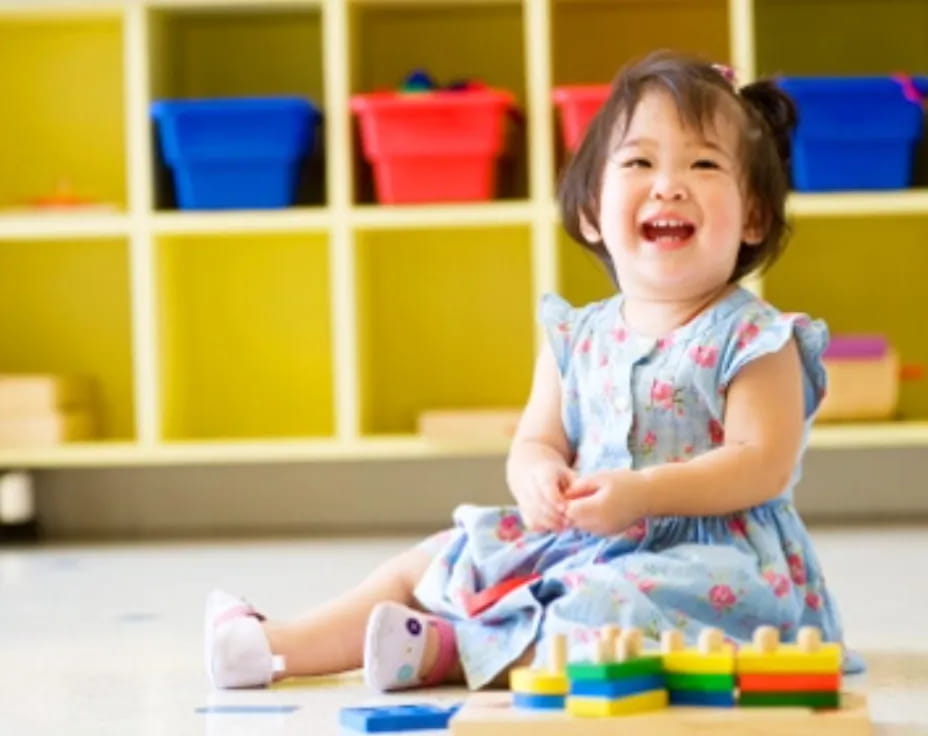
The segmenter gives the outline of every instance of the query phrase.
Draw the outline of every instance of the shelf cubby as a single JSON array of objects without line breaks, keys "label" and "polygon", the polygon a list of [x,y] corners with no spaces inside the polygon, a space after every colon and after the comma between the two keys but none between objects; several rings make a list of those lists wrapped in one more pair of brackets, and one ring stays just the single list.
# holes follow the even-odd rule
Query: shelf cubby
[{"label": "shelf cubby", "polygon": [[928,73],[928,4],[915,0],[785,0],[757,0],[754,4],[754,33],[758,76],[787,75],[885,75],[897,73]]},{"label": "shelf cubby", "polygon": [[[321,113],[325,108],[322,62],[322,21],[320,7],[314,3],[250,5],[235,3],[225,7],[211,4],[207,6],[174,4],[150,9],[149,26],[150,59],[149,64],[150,96],[151,100],[267,96],[296,96],[308,98]],[[302,167],[296,205],[319,205],[325,202],[324,124],[313,150]],[[161,158],[156,156],[156,202],[159,209],[172,208],[175,201],[171,180]]]},{"label": "shelf cubby", "polygon": [[[665,48],[694,53],[720,63],[727,63],[730,57],[728,14],[728,2],[724,0],[552,0],[552,72],[554,85],[609,83],[621,66],[656,49]],[[594,38],[609,40],[596,42]]]},{"label": "shelf cubby", "polygon": [[[498,165],[496,199],[521,199],[527,196],[528,162],[524,116],[526,97],[525,45],[521,2],[503,2],[449,3],[438,0],[434,2],[399,3],[363,2],[349,3],[350,93],[359,93],[399,89],[407,74],[418,69],[425,70],[441,87],[462,79],[478,80],[489,86],[506,90],[514,95],[515,107],[507,128],[507,141]],[[374,202],[372,170],[361,152],[356,125],[354,142],[355,198],[360,203]]]},{"label": "shelf cubby", "polygon": [[0,96],[5,110],[0,127],[0,202],[0,216],[8,214],[3,210],[29,208],[33,201],[63,191],[118,211],[126,209],[126,159],[124,121],[123,24],[119,10],[89,14],[6,14],[0,8]]},{"label": "shelf cubby", "polygon": [[[924,310],[915,291],[901,286],[911,275],[928,273],[928,215],[895,218],[850,217],[839,219],[806,217],[794,223],[794,234],[780,261],[764,276],[764,296],[784,311],[800,311],[826,320],[831,333],[883,333],[898,351],[904,364],[928,365],[928,345],[925,340]],[[899,418],[906,420],[928,420],[928,379],[901,383]]]},{"label": "shelf cubby", "polygon": [[163,438],[167,440],[331,436],[334,432],[330,296],[327,236],[307,233],[230,235],[163,236],[157,240],[159,342]]},{"label": "shelf cubby", "polygon": [[525,401],[530,383],[533,360],[534,310],[531,286],[531,232],[528,227],[503,227],[418,230],[366,230],[356,233],[361,421],[361,435],[414,433],[419,413],[425,409],[518,406]]},{"label": "shelf cubby", "polygon": [[134,440],[133,375],[131,352],[131,317],[127,243],[120,239],[62,241],[0,241],[0,311],[5,317],[0,322],[0,373],[51,373],[86,376],[93,381],[100,438],[108,440]]}]

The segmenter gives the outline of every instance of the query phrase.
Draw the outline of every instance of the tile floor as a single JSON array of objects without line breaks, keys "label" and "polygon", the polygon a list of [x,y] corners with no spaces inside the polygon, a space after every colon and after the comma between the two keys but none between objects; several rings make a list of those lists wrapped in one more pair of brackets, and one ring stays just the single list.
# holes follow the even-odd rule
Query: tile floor
[{"label": "tile floor", "polygon": [[[274,616],[292,616],[363,576],[377,561],[411,543],[407,538],[297,541],[267,541],[54,546],[0,551],[0,735],[14,736],[81,734],[107,736],[206,734],[210,736],[264,735],[325,736],[341,733],[336,719],[340,707],[387,700],[409,701],[409,696],[371,697],[355,673],[260,691],[211,692],[202,673],[201,619],[204,594],[213,586],[243,593],[260,608]],[[812,530],[834,591],[842,605],[849,643],[866,655],[871,670],[849,684],[869,691],[875,735],[928,734],[928,526],[817,529]],[[417,702],[454,703],[462,697],[461,690],[440,690],[416,695]],[[199,708],[224,705],[257,706],[262,712],[232,714],[200,713]]]}]

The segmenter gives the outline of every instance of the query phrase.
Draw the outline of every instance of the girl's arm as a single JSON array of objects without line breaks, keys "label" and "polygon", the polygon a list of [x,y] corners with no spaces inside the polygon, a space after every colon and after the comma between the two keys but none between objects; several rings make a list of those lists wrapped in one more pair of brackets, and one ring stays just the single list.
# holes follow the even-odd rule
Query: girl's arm
[{"label": "girl's arm", "polygon": [[800,360],[795,340],[790,340],[781,350],[755,359],[741,370],[728,388],[724,424],[725,438],[722,446],[683,463],[669,463],[640,470],[605,471],[577,479],[568,490],[565,514],[571,523],[590,532],[605,535],[620,532],[644,516],[698,516],[719,515],[746,509],[774,498],[784,490],[791,476],[801,446],[804,423],[804,401]]},{"label": "girl's arm", "polygon": [[717,515],[741,510],[763,503],[782,493],[789,481],[800,451],[804,426],[804,402],[800,358],[795,342],[792,338],[782,349],[754,360],[743,368],[728,387],[724,422],[724,445],[686,462],[665,464],[638,471],[643,483],[642,494],[646,515]]},{"label": "girl's arm", "polygon": [[561,493],[574,478],[568,466],[572,461],[572,452],[561,422],[561,387],[559,373],[551,347],[545,342],[536,362],[532,386],[527,404],[522,414],[509,450],[506,466],[506,479],[511,492],[518,503],[528,527],[549,530],[562,526],[557,507]]}]

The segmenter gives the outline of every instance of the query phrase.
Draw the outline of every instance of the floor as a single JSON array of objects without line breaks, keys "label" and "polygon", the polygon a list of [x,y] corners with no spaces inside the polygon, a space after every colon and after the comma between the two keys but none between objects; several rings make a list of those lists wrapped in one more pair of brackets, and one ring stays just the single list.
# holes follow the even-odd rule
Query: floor
[{"label": "floor", "polygon": [[[340,707],[389,700],[366,692],[356,672],[263,691],[211,692],[203,675],[201,652],[201,615],[204,596],[213,586],[241,592],[270,615],[291,616],[363,576],[378,560],[410,543],[406,538],[285,542],[274,541],[55,546],[0,551],[0,734],[183,735],[223,736],[277,734],[324,736],[342,733],[336,723]],[[842,604],[849,643],[866,656],[870,669],[867,675],[851,679],[851,687],[868,690],[876,735],[928,734],[928,638],[925,615],[928,610],[928,527],[818,528],[812,530],[835,593]],[[418,694],[415,702],[454,703],[464,694],[457,689]],[[230,705],[253,707],[253,713],[203,712],[199,709]],[[393,702],[409,702],[408,695],[392,697]]]}]

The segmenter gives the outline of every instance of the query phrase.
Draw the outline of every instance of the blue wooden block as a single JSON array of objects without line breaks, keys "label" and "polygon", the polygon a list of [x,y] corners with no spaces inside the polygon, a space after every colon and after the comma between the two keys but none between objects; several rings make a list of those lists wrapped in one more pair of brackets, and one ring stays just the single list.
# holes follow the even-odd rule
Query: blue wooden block
[{"label": "blue wooden block", "polygon": [[580,680],[572,681],[570,685],[570,694],[585,697],[599,697],[609,699],[613,699],[664,688],[664,680],[662,675],[647,675],[611,680]]},{"label": "blue wooden block", "polygon": [[669,704],[674,705],[721,707],[735,707],[735,697],[733,691],[707,691],[685,690],[671,690],[669,693]]},{"label": "blue wooden block", "polygon": [[459,708],[460,704],[445,708],[423,704],[407,704],[373,707],[341,708],[339,721],[341,725],[354,730],[367,733],[391,731],[407,731],[446,728],[451,717]]},{"label": "blue wooden block", "polygon": [[519,708],[538,710],[551,710],[564,709],[566,700],[565,696],[559,695],[543,695],[515,692],[513,694],[513,706]]}]

